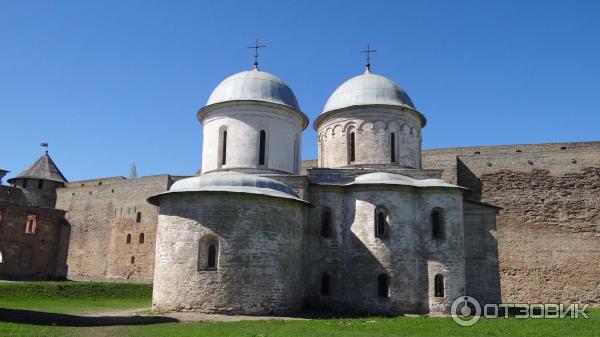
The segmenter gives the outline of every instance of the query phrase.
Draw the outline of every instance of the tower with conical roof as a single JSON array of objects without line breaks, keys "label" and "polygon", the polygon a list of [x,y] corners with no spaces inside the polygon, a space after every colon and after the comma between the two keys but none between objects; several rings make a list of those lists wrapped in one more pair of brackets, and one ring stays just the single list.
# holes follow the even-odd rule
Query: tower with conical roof
[{"label": "tower with conical roof", "polygon": [[13,178],[8,179],[8,183],[20,189],[23,193],[29,205],[33,206],[54,208],[56,203],[56,189],[66,186],[67,180],[50,156],[47,151],[42,156],[26,169]]},{"label": "tower with conical roof", "polygon": [[9,171],[3,170],[0,169],[0,185],[2,184],[2,180],[4,177]]}]

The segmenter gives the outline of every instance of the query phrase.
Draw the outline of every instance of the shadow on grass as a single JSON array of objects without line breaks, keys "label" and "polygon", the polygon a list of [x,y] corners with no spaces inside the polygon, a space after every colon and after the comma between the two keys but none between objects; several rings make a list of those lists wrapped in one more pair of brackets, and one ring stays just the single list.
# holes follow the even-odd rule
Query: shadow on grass
[{"label": "shadow on grass", "polygon": [[26,310],[8,309],[0,308],[0,322],[53,326],[86,327],[125,325],[143,325],[178,322],[180,321],[173,318],[161,316],[82,316],[43,312]]}]

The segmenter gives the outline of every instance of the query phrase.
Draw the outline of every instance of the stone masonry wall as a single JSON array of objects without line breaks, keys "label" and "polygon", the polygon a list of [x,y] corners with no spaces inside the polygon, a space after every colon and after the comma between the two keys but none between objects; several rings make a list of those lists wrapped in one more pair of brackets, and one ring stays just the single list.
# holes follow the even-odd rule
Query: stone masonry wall
[{"label": "stone masonry wall", "polygon": [[465,238],[464,242],[465,248],[465,294],[474,297],[481,303],[501,303],[501,293],[500,276],[498,254],[498,246],[496,226],[497,209],[477,202],[466,199],[463,204],[464,228]]},{"label": "stone masonry wall", "polygon": [[535,302],[554,303],[558,302],[600,304],[600,180],[600,142],[568,143],[475,147],[423,151],[424,168],[444,169],[443,178],[470,188],[475,192],[471,197],[502,207],[497,222],[502,296],[503,302]]},{"label": "stone masonry wall", "polygon": [[[334,168],[355,165],[382,164],[393,166],[416,168],[421,168],[421,120],[413,113],[406,110],[387,107],[361,107],[359,111],[353,109],[337,112],[319,123],[317,140],[318,152],[318,166],[324,168]],[[349,155],[350,133],[355,134],[355,160],[351,162]],[[391,133],[395,134],[395,163],[391,159]]]},{"label": "stone masonry wall", "polygon": [[[67,249],[69,234],[69,227],[64,218],[64,211],[48,208],[25,206],[0,200],[0,211],[3,215],[0,221],[0,253],[2,257],[0,265],[0,279],[14,279],[21,280],[62,278],[66,275],[66,258],[65,253]],[[37,217],[37,224],[34,233],[30,234],[26,233],[27,216],[34,213]]]},{"label": "stone masonry wall", "polygon": [[[58,189],[57,208],[67,211],[66,217],[71,225],[71,237],[67,263],[69,268],[68,278],[76,280],[128,280],[140,282],[152,282],[154,263],[154,245],[158,212],[158,208],[146,202],[147,197],[168,190],[173,180],[169,175],[158,175],[132,179],[118,177],[72,182],[66,188]],[[144,242],[140,243],[140,233],[144,233]],[[131,241],[127,244],[127,235],[131,235]],[[140,212],[140,221],[136,218]]]},{"label": "stone masonry wall", "polygon": [[[299,201],[254,194],[214,192],[170,193],[162,197],[159,217],[153,297],[153,307],[158,310],[171,310],[180,311],[191,310],[208,313],[241,314],[259,315],[300,311],[304,287],[301,281],[304,214],[305,205]],[[208,245],[209,241],[217,247],[216,266],[208,269],[206,263]]]},{"label": "stone masonry wall", "polygon": [[[347,187],[320,185],[311,185],[310,201],[315,207],[309,209],[306,233],[305,259],[306,271],[305,280],[307,305],[343,312],[397,314],[404,313],[447,312],[453,299],[464,293],[464,276],[463,237],[462,226],[462,191],[450,190],[421,190],[399,186],[357,186]],[[437,206],[445,211],[444,240],[431,239],[430,211]],[[388,234],[382,239],[375,237],[375,211],[378,206],[387,209]],[[377,291],[377,279],[382,272],[390,277],[389,297],[379,297]],[[443,274],[445,278],[446,296],[439,298],[434,297],[433,280],[436,274]],[[326,207],[330,210],[331,237],[321,237],[321,214]],[[330,295],[321,294],[320,281],[326,273],[330,278]]]}]

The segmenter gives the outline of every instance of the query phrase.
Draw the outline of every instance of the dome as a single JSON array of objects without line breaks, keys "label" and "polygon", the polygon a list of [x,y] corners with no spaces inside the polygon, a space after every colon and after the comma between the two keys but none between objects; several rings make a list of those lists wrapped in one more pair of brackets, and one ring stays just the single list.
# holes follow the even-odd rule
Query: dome
[{"label": "dome", "polygon": [[440,179],[417,179],[407,176],[383,172],[374,172],[357,176],[351,185],[358,184],[386,184],[401,185],[417,187],[440,187],[464,189],[463,187],[448,183]]},{"label": "dome", "polygon": [[221,192],[244,193],[264,195],[291,199],[307,202],[298,197],[295,191],[285,184],[276,180],[256,175],[229,171],[220,171],[192,177],[179,180],[174,183],[168,191],[153,196],[147,199],[151,204],[157,205],[159,195],[186,192]]},{"label": "dome", "polygon": [[247,100],[262,101],[286,106],[297,110],[301,110],[296,98],[290,87],[277,77],[266,72],[260,71],[256,68],[249,71],[244,71],[233,75],[225,79],[214,89],[207,102],[207,106],[218,103],[233,101]]},{"label": "dome", "polygon": [[410,108],[414,110],[416,109],[409,96],[397,85],[391,80],[383,76],[373,74],[368,70],[363,74],[352,78],[345,82],[335,90],[326,103],[322,113],[352,106],[363,105],[390,105]]}]

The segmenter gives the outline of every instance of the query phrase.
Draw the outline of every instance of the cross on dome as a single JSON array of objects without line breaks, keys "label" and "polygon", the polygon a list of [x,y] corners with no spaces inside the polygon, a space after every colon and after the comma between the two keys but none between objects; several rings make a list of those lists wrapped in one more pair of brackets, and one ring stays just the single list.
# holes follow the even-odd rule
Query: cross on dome
[{"label": "cross on dome", "polygon": [[370,49],[370,44],[368,44],[366,50],[362,50],[361,53],[366,53],[366,62],[367,60],[366,66],[365,73],[371,73],[370,65],[371,53],[373,53],[377,51],[375,50]]},{"label": "cross on dome", "polygon": [[254,62],[253,69],[258,70],[258,60],[259,54],[258,52],[259,48],[264,48],[267,46],[265,45],[261,45],[259,42],[258,37],[255,41],[255,45],[254,46],[250,46],[247,48],[251,49],[255,49],[254,58]]}]

